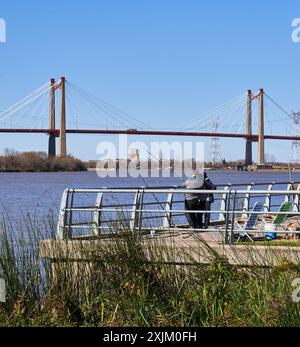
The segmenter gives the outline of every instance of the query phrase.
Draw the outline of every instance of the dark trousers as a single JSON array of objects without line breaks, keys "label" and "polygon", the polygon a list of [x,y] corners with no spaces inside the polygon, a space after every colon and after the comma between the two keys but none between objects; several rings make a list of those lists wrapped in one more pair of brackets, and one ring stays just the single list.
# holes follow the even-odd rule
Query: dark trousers
[{"label": "dark trousers", "polygon": [[[207,228],[209,227],[211,215],[210,213],[205,213],[204,222],[204,227]],[[205,201],[205,208],[203,208],[207,211],[211,211],[211,202],[209,201]]]},{"label": "dark trousers", "polygon": [[194,199],[192,200],[185,200],[185,205],[186,211],[187,209],[186,216],[186,217],[190,226],[191,227],[197,229],[203,229],[203,213],[195,213],[187,212],[190,210],[198,211],[199,210],[205,210],[205,201],[199,201],[198,199]]}]

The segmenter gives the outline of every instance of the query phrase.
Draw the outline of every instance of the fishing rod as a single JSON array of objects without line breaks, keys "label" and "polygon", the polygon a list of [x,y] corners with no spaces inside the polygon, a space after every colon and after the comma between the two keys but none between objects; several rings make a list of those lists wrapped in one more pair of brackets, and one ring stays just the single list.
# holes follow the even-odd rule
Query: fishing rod
[{"label": "fishing rod", "polygon": [[[165,209],[165,208],[161,202],[153,192],[151,192],[151,193],[156,201],[160,206],[164,211]],[[143,181],[143,183],[148,187],[146,188],[151,188],[147,182],[141,174],[140,173],[138,177]],[[146,150],[144,151],[146,152],[155,159],[159,161],[161,159],[159,159],[150,152]],[[167,213],[166,215],[168,219],[169,224],[171,225],[171,218]],[[179,186],[173,186],[173,188],[177,188]]]}]

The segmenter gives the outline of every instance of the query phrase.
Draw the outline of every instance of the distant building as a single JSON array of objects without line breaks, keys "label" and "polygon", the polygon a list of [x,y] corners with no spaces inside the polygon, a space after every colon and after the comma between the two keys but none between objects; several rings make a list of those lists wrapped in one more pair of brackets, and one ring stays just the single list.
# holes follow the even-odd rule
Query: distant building
[{"label": "distant building", "polygon": [[130,161],[133,162],[139,162],[140,160],[139,150],[134,148],[133,147],[130,151],[129,157],[130,155]]},{"label": "distant building", "polygon": [[130,161],[129,165],[133,165],[133,167],[137,168],[135,169],[140,169],[140,159],[139,150],[137,149],[131,149],[129,155],[130,159],[129,157],[129,163]]}]

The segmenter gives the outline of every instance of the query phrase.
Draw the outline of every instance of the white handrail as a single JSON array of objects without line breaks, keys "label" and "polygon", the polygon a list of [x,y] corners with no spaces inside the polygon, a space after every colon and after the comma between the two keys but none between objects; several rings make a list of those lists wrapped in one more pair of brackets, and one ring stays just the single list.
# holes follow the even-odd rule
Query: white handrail
[{"label": "white handrail", "polygon": [[[105,230],[108,223],[116,223],[124,221],[129,221],[129,228],[133,231],[137,229],[141,230],[145,228],[141,225],[143,220],[155,219],[157,220],[162,218],[162,224],[159,228],[171,230],[174,226],[172,217],[181,216],[187,213],[192,213],[197,214],[202,213],[211,214],[219,214],[219,220],[216,222],[224,222],[228,228],[228,220],[234,219],[237,214],[246,217],[250,214],[259,215],[284,215],[288,212],[271,211],[271,196],[282,196],[284,202],[289,198],[293,204],[293,209],[290,213],[296,216],[300,216],[299,207],[300,184],[297,183],[297,190],[290,190],[295,187],[294,182],[285,182],[288,184],[287,189],[274,189],[276,183],[272,182],[272,184],[264,183],[269,189],[256,190],[252,190],[255,184],[248,185],[247,190],[243,189],[234,189],[230,186],[222,185],[225,189],[207,190],[176,188],[148,188],[144,187],[136,188],[78,188],[66,189],[63,195],[59,215],[59,219],[57,231],[57,238],[60,239],[72,238],[72,232],[75,228],[80,229],[87,228],[94,224],[91,235],[96,236],[100,234],[102,229]],[[221,200],[220,209],[208,210],[196,210],[174,209],[173,198],[175,194],[179,195],[192,194],[196,196],[200,194],[213,194],[219,196],[216,200]],[[134,194],[135,200],[132,204],[128,204],[129,208],[123,208],[117,204],[105,207],[103,201],[104,194]],[[78,194],[97,194],[97,201],[95,206],[81,207],[76,207],[73,201]],[[145,196],[150,195],[155,196],[160,194],[167,194],[167,200],[159,202],[163,209],[148,209],[144,207],[150,204],[150,202],[145,200]],[[90,222],[73,223],[73,214],[77,212],[91,212],[93,216]],[[251,199],[255,200],[255,196],[264,198],[264,211],[251,211],[249,200]],[[132,216],[117,220],[108,220],[102,219],[102,213],[109,212],[113,213],[120,212],[128,213]],[[230,202],[230,199],[244,199],[243,207],[237,207],[234,211],[226,201]],[[178,201],[175,203],[183,203],[183,201]],[[161,215],[149,215],[156,213]]]}]

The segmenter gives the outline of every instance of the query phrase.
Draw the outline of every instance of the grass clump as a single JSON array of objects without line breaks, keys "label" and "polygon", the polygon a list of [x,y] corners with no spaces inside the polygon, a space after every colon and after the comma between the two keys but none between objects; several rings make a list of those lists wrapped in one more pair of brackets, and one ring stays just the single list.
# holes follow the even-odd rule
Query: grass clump
[{"label": "grass clump", "polygon": [[[224,258],[212,252],[209,265],[192,262],[188,253],[180,253],[180,261],[186,260],[190,265],[179,265],[177,251],[171,247],[153,242],[144,243],[125,230],[112,239],[104,241],[95,240],[87,247],[86,241],[72,240],[72,251],[67,250],[69,243],[63,242],[57,244],[57,252],[72,255],[72,261],[65,258],[59,262],[39,258],[39,243],[41,239],[53,238],[53,222],[41,224],[29,218],[18,228],[2,220],[0,228],[0,255],[1,273],[7,284],[7,302],[0,304],[0,326],[134,326],[169,327],[238,326],[300,326],[299,304],[293,302],[291,284],[294,278],[300,277],[300,266],[283,264],[273,268],[252,267],[245,269],[232,265]],[[198,247],[205,247],[200,239]]]}]

